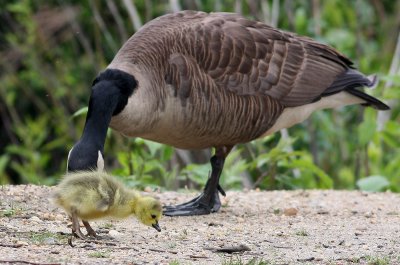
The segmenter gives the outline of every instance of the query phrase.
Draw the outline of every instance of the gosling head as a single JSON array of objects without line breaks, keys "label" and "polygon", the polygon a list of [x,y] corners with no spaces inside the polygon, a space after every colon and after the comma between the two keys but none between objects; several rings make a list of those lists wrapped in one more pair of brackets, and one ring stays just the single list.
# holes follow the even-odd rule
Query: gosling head
[{"label": "gosling head", "polygon": [[154,198],[150,197],[142,197],[137,200],[137,202],[135,212],[137,217],[139,221],[148,226],[152,226],[154,228],[160,233],[161,229],[158,222],[160,220],[162,213],[162,207],[160,202]]}]

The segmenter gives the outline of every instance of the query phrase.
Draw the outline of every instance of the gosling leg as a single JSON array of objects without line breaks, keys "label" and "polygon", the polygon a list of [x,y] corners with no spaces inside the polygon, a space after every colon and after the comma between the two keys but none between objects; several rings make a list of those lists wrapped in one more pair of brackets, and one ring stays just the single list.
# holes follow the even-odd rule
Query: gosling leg
[{"label": "gosling leg", "polygon": [[95,237],[97,236],[96,233],[90,225],[88,221],[82,220],[83,223],[88,233],[87,235],[91,237]]},{"label": "gosling leg", "polygon": [[72,229],[72,234],[76,237],[80,238],[81,239],[85,239],[85,237],[83,233],[81,232],[80,227],[79,221],[76,213],[76,209],[74,209],[71,211]]}]

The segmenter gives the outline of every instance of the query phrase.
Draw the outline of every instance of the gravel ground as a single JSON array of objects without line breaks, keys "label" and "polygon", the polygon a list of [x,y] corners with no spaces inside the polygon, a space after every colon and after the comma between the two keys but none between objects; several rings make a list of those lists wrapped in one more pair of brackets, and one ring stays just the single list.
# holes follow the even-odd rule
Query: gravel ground
[{"label": "gravel ground", "polygon": [[[254,264],[400,264],[400,195],[391,193],[365,193],[354,191],[240,191],[228,192],[220,212],[206,216],[188,217],[163,217],[160,223],[163,232],[158,233],[155,229],[141,225],[133,218],[122,220],[105,220],[93,222],[92,226],[102,238],[95,240],[73,240],[74,248],[67,244],[71,229],[67,228],[69,221],[65,213],[49,202],[50,187],[27,185],[0,187],[0,263],[5,264],[246,264],[253,260]],[[183,202],[194,197],[194,193],[163,192],[151,194],[160,198],[163,204],[173,204]],[[240,253],[226,253],[226,251],[242,249]]]}]

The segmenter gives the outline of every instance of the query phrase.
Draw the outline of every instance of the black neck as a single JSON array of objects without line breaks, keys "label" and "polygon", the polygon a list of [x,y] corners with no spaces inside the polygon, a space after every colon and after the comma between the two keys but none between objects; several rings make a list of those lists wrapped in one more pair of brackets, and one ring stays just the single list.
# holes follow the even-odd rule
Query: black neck
[{"label": "black neck", "polygon": [[71,150],[68,161],[68,171],[86,170],[96,168],[99,160],[99,150],[103,156],[104,149],[104,145],[108,127],[111,121],[112,116],[120,113],[125,107],[129,98],[132,94],[134,89],[138,86],[134,77],[122,71],[114,69],[107,69],[95,79],[93,83],[84,130],[81,138],[74,146]]},{"label": "black neck", "polygon": [[96,84],[92,89],[91,97],[90,98],[88,112],[84,129],[81,140],[83,141],[92,143],[99,150],[103,152],[105,140],[107,132],[108,127],[112,116],[118,104],[120,96],[120,92],[118,88],[114,85],[112,81],[103,81]]}]

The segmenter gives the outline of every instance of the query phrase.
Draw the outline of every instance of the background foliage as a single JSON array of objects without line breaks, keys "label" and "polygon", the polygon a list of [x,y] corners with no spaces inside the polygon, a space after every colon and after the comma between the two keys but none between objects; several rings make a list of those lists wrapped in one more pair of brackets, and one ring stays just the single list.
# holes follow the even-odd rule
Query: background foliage
[{"label": "background foliage", "polygon": [[[329,188],[400,191],[400,108],[399,104],[400,90],[400,1],[358,0],[305,1],[301,0],[246,1],[222,0],[218,1],[204,0],[181,1],[111,0],[66,1],[52,0],[0,0],[0,116],[1,122],[0,139],[0,183],[34,183],[53,184],[65,171],[67,153],[82,132],[92,79],[107,65],[124,42],[145,22],[165,13],[185,9],[237,12],[299,34],[306,35],[333,46],[351,58],[359,69],[366,73],[378,73],[381,80],[377,88],[369,93],[388,102],[393,109],[389,112],[380,112],[355,106],[315,113],[308,121],[277,134],[235,148],[227,160],[222,178],[223,186],[229,188],[293,189],[298,188]],[[212,151],[204,150],[195,152],[180,150],[141,139],[125,139],[110,129],[105,149],[108,171],[120,176],[132,187],[159,186],[171,189],[186,187],[199,188],[204,184],[209,173],[208,160]]]}]

